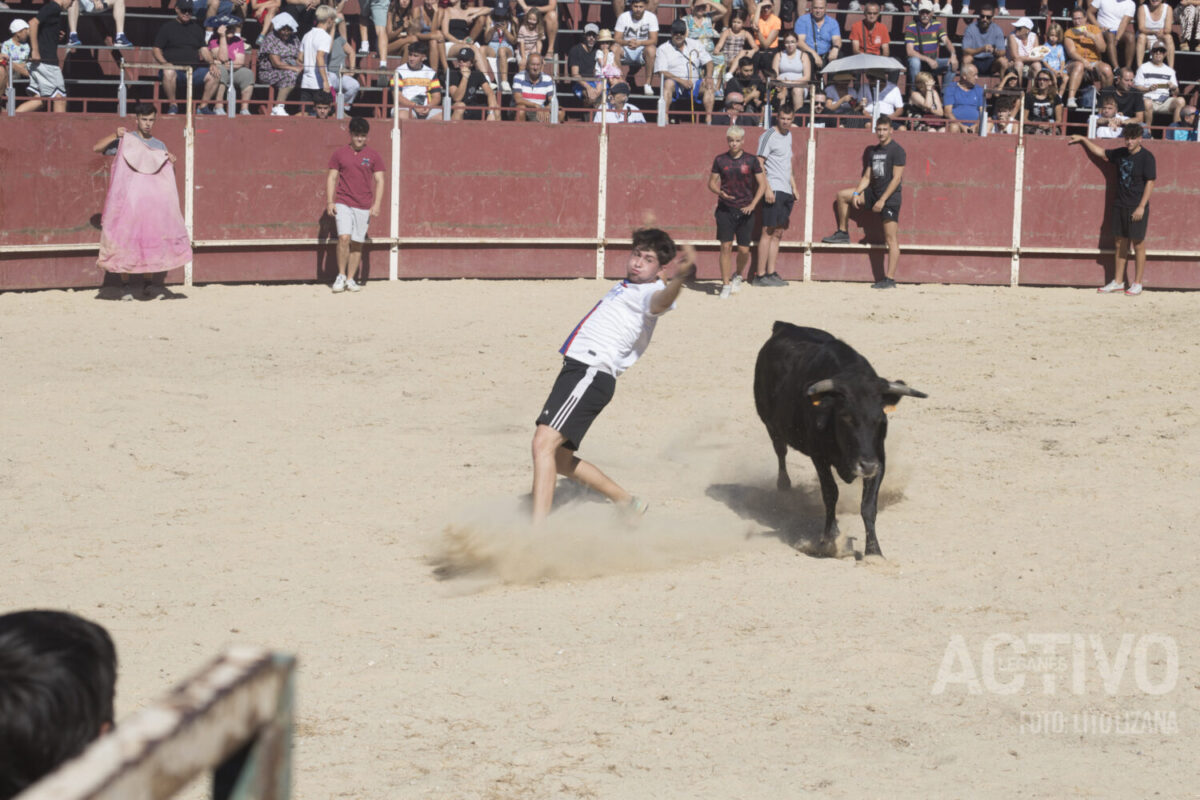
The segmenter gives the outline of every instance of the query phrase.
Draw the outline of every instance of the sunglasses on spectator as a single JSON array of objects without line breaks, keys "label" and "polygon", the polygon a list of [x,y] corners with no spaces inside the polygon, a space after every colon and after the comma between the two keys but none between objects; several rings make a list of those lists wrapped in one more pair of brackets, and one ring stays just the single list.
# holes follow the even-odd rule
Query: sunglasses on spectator
[{"label": "sunglasses on spectator", "polygon": [[1038,82],[1049,82],[1051,78],[1043,76],[1041,76],[1034,79]]},{"label": "sunglasses on spectator", "polygon": [[982,20],[985,20],[989,21],[993,19],[993,15],[985,15],[981,14],[979,18]]}]

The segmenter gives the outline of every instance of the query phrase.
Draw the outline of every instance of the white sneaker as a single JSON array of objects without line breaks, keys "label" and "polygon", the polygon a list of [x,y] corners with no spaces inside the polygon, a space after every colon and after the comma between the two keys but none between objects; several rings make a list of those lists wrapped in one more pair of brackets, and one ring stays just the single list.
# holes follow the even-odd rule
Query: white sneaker
[{"label": "white sneaker", "polygon": [[1130,296],[1136,296],[1142,293],[1143,288],[1140,283],[1133,283],[1124,293]]},{"label": "white sneaker", "polygon": [[646,96],[655,96],[655,89],[648,83],[643,86],[643,91]]},{"label": "white sneaker", "polygon": [[369,43],[365,41],[360,43],[359,54],[370,54]]},{"label": "white sneaker", "polygon": [[362,286],[356,282],[355,282],[353,278],[347,277],[344,283],[344,288],[349,291],[354,292],[361,292]]},{"label": "white sneaker", "polygon": [[968,16],[970,14],[969,3],[964,2],[961,7],[960,14],[964,16]]},{"label": "white sneaker", "polygon": [[997,11],[997,16],[1010,16],[1008,11],[1002,4]]},{"label": "white sneaker", "polygon": [[740,275],[736,275],[732,278],[731,285],[731,289],[733,293],[737,293],[741,291],[744,281]]},{"label": "white sneaker", "polygon": [[501,90],[505,93],[511,93],[512,89],[510,83],[506,80],[502,80],[500,84]]},{"label": "white sneaker", "polygon": [[239,112],[240,115],[251,115],[251,110],[247,107],[243,106]]},{"label": "white sneaker", "polygon": [[1113,293],[1123,291],[1125,287],[1123,282],[1119,282],[1114,280],[1096,290],[1100,293]]},{"label": "white sneaker", "polygon": [[940,16],[948,16],[953,14],[953,8],[950,2],[947,2],[940,10]]},{"label": "white sneaker", "polygon": [[332,285],[331,289],[335,293],[343,292],[347,287],[347,281],[346,276],[339,274]]},{"label": "white sneaker", "polygon": [[288,116],[285,106],[281,104],[278,104],[273,107],[271,112],[271,116]]},{"label": "white sneaker", "polygon": [[1078,107],[1077,101],[1075,97],[1071,97],[1067,100],[1066,104],[1068,108],[1073,109],[1079,108]]},{"label": "white sneaker", "polygon": [[859,0],[851,0],[847,8],[850,13],[861,13],[863,9]]},{"label": "white sneaker", "polygon": [[732,290],[730,284],[726,284],[722,286],[719,295],[719,299],[723,300],[728,299],[731,295]]}]

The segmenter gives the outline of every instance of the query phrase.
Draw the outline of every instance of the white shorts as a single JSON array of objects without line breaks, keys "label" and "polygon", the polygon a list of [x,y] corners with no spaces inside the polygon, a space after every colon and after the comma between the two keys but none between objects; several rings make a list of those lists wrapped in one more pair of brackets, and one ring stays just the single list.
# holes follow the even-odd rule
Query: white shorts
[{"label": "white shorts", "polygon": [[349,235],[352,242],[365,243],[370,217],[369,209],[354,208],[343,204],[339,203],[335,205],[337,232],[339,237]]},{"label": "white shorts", "polygon": [[28,89],[29,93],[42,97],[51,98],[66,98],[65,86],[61,69],[57,66],[51,66],[40,62],[37,66],[30,65],[30,81]]},{"label": "white shorts", "polygon": [[1164,113],[1170,110],[1175,98],[1169,96],[1161,101],[1151,100],[1152,108],[1155,113]]}]

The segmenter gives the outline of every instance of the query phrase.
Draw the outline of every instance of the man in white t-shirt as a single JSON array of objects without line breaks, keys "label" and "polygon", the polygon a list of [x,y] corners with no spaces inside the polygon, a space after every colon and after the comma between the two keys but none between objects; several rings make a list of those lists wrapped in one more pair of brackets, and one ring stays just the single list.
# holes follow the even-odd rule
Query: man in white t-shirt
[{"label": "man in white t-shirt", "polygon": [[[666,232],[652,227],[633,231],[631,252],[628,258],[626,278],[613,286],[574,328],[559,351],[564,357],[562,368],[537,420],[533,443],[532,517],[535,524],[544,520],[551,510],[557,475],[567,477],[603,495],[624,510],[636,514],[645,513],[647,502],[630,494],[593,465],[574,455],[589,427],[613,396],[617,377],[634,364],[648,347],[659,316],[672,309],[685,281],[694,273],[694,250],[689,246],[683,247],[676,262],[676,245]],[[674,268],[668,282],[662,279],[674,262]]]},{"label": "man in white t-shirt", "polygon": [[335,24],[336,13],[332,6],[318,6],[314,14],[315,26],[301,40],[301,63],[303,67],[300,88],[301,102],[312,105],[313,95],[317,90],[329,90],[327,69],[332,43],[331,31]]},{"label": "man in white t-shirt", "polygon": [[1144,120],[1149,125],[1154,124],[1154,113],[1164,113],[1172,115],[1172,124],[1179,122],[1181,111],[1185,104],[1184,98],[1178,96],[1179,86],[1175,70],[1164,62],[1168,49],[1163,41],[1159,39],[1151,49],[1151,60],[1144,63],[1138,68],[1134,82],[1135,87],[1142,91],[1145,111]]},{"label": "man in white t-shirt", "polygon": [[442,93],[441,86],[437,73],[425,63],[429,47],[428,43],[419,41],[410,45],[406,61],[396,69],[394,77],[395,84],[400,88],[398,116],[402,119],[440,119],[442,115]]},{"label": "man in white t-shirt", "polygon": [[668,105],[690,94],[693,110],[697,101],[701,102],[706,113],[706,119],[711,119],[715,93],[712,58],[698,40],[687,38],[687,24],[682,20],[677,20],[672,23],[670,40],[658,49],[654,63],[654,73],[661,75],[661,89]]},{"label": "man in white t-shirt", "polygon": [[1100,27],[1103,32],[1107,46],[1106,52],[1107,58],[1114,71],[1118,69],[1117,52],[1118,43],[1124,45],[1124,67],[1132,69],[1135,42],[1134,25],[1133,19],[1136,14],[1136,5],[1134,0],[1091,0],[1088,16],[1088,21]]},{"label": "man in white t-shirt", "polygon": [[609,124],[624,123],[646,123],[645,117],[638,107],[627,101],[630,89],[627,83],[621,82],[612,85],[608,95],[608,106],[604,111],[598,110],[594,113],[593,122],[598,123],[605,121]]},{"label": "man in white t-shirt", "polygon": [[[631,65],[626,78],[631,78],[642,65],[649,70],[655,64],[659,26],[656,15],[647,12],[645,0],[633,0],[628,11],[623,12],[618,18],[614,27],[615,39],[622,49],[621,63]],[[652,74],[646,74],[643,89],[648,96],[654,93],[651,84]]]}]

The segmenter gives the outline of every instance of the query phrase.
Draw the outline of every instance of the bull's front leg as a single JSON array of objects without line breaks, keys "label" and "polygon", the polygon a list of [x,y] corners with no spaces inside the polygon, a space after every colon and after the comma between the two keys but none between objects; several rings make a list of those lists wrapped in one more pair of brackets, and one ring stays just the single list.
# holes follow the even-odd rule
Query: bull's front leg
[{"label": "bull's front leg", "polygon": [[853,553],[847,548],[843,548],[839,542],[838,529],[836,518],[836,508],[839,492],[831,467],[828,463],[821,463],[814,459],[813,460],[819,479],[826,513],[823,537],[818,549],[818,554],[828,557],[841,557]]},{"label": "bull's front leg", "polygon": [[786,458],[788,446],[785,438],[776,436],[772,433],[772,442],[778,461],[778,466],[777,489],[783,491],[791,488],[791,484],[786,467]]},{"label": "bull's front leg", "polygon": [[879,470],[872,478],[864,479],[861,509],[861,514],[866,533],[864,556],[883,556],[876,536],[875,526],[878,495],[884,473],[884,462],[881,457]]}]

